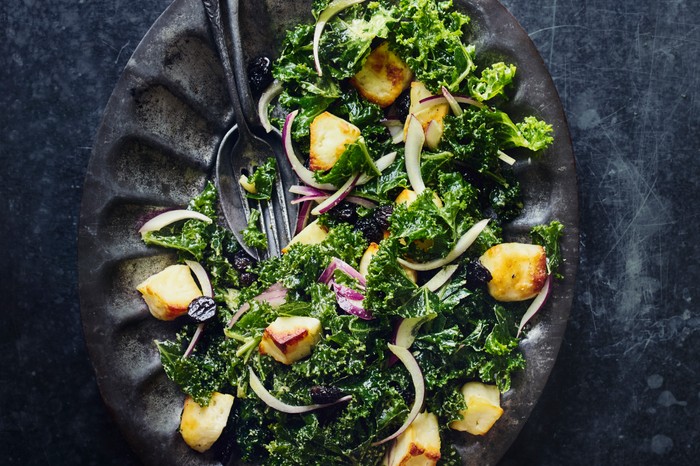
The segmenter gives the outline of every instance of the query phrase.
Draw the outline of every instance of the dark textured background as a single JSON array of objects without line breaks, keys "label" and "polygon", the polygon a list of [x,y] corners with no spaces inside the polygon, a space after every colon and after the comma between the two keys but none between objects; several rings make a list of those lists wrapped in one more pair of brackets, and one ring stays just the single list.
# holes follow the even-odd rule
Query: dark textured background
[{"label": "dark textured background", "polygon": [[[566,337],[549,383],[522,434],[502,461],[502,465],[691,465],[700,457],[700,316],[697,310],[700,248],[697,242],[700,190],[695,178],[700,172],[700,0],[508,0],[504,2],[529,33],[549,67],[569,119],[578,169],[581,206],[581,255],[576,296]],[[5,32],[0,51],[0,200],[0,297],[0,399],[0,465],[60,464],[133,465],[138,463],[102,405],[83,341],[77,293],[76,234],[83,179],[101,114],[127,60],[151,24],[168,5],[168,0],[7,0],[0,4],[0,20]]]}]

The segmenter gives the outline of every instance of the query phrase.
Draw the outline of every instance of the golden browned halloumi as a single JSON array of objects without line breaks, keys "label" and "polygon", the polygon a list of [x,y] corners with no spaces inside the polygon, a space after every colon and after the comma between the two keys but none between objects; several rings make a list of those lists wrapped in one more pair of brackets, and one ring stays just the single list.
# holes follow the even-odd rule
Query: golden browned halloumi
[{"label": "golden browned halloumi", "polygon": [[310,158],[309,167],[313,170],[319,170],[324,171],[333,167],[345,150],[347,145],[354,143],[361,135],[359,128],[343,119],[336,116],[328,112],[323,112],[314,119],[310,126]]},{"label": "golden browned halloumi", "polygon": [[479,259],[482,265],[488,269],[492,276],[492,280],[488,282],[488,290],[492,297],[499,301],[520,301],[534,298],[542,288],[547,277],[546,254],[544,248],[538,245],[519,243],[502,243],[487,250]]},{"label": "golden browned halloumi", "polygon": [[368,100],[384,108],[392,104],[409,84],[412,77],[412,72],[403,60],[390,50],[387,42],[384,42],[370,53],[362,68],[350,81],[360,94]]}]

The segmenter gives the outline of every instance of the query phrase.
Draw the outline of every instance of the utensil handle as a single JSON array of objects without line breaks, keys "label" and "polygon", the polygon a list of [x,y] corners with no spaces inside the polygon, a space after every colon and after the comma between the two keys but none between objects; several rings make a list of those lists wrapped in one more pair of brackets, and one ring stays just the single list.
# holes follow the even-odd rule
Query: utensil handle
[{"label": "utensil handle", "polygon": [[234,117],[238,126],[239,134],[243,132],[250,134],[250,130],[247,124],[247,120],[241,104],[237,83],[227,45],[223,26],[221,6],[219,0],[201,0],[208,18],[215,44],[223,69],[229,95],[233,108]]},{"label": "utensil handle", "polygon": [[228,22],[232,44],[232,51],[234,67],[234,75],[236,79],[239,95],[244,112],[243,113],[246,122],[250,128],[256,128],[261,126],[256,104],[249,85],[249,81],[247,73],[247,66],[243,49],[240,25],[240,0],[226,0],[228,7]]}]

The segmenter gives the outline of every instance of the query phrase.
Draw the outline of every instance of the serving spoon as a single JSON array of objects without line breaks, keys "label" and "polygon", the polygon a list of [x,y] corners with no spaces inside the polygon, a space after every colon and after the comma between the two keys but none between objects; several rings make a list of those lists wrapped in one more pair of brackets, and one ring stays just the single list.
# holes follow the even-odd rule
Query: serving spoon
[{"label": "serving spoon", "polygon": [[[268,240],[268,247],[265,255],[279,255],[281,250],[290,240],[291,234],[290,218],[287,199],[288,190],[284,189],[283,179],[289,180],[286,160],[280,156],[282,149],[281,141],[274,133],[268,138],[275,146],[276,150],[267,142],[253,133],[248,122],[255,122],[255,118],[244,111],[241,102],[241,89],[239,85],[243,84],[250,95],[246,82],[241,83],[241,79],[245,79],[242,71],[236,76],[227,45],[223,24],[221,3],[217,0],[202,0],[209,22],[215,45],[223,68],[226,85],[233,109],[234,118],[237,124],[222,139],[217,155],[216,170],[216,180],[219,192],[221,208],[227,223],[238,241],[246,252],[256,259],[260,259],[260,255],[256,249],[244,243],[242,231],[247,227],[251,212],[246,193],[238,180],[242,174],[251,175],[256,167],[262,165],[271,157],[277,160],[278,173],[270,201],[257,201],[262,218],[263,228]],[[238,67],[242,66],[243,61],[238,23],[238,0],[229,1],[230,28],[234,44],[234,51]]]}]

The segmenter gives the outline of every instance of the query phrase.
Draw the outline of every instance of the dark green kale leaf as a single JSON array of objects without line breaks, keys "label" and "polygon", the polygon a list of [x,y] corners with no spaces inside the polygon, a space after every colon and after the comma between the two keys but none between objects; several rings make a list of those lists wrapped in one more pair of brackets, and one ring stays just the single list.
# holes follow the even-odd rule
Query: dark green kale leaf
[{"label": "dark green kale leaf", "polygon": [[227,383],[229,375],[229,366],[227,362],[234,357],[236,343],[219,336],[201,337],[193,353],[188,358],[183,357],[184,351],[192,336],[195,328],[185,328],[177,336],[175,341],[156,342],[160,355],[163,367],[168,377],[172,380],[187,394],[191,396],[199,404],[203,406],[208,405],[212,392],[221,390]]},{"label": "dark green kale leaf", "polygon": [[389,203],[393,201],[401,190],[411,187],[405,170],[405,164],[403,156],[403,151],[399,149],[396,159],[388,168],[384,170],[380,176],[372,179],[365,185],[355,188],[355,191],[363,196],[381,203]]},{"label": "dark green kale leaf", "polygon": [[264,232],[261,231],[261,214],[259,210],[255,209],[251,209],[247,227],[242,231],[243,237],[243,241],[248,245],[252,247],[264,250],[267,249],[268,245],[267,238]]},{"label": "dark green kale leaf", "polygon": [[[196,260],[202,260],[210,237],[217,227],[214,223],[210,224],[195,219],[191,219],[165,227],[158,231],[153,231],[142,234],[142,240],[147,244],[160,246],[188,253]],[[216,221],[216,211],[217,193],[214,184],[208,181],[203,191],[189,202],[188,209],[203,214]]]},{"label": "dark green kale leaf", "polygon": [[499,111],[485,111],[484,114],[489,121],[489,126],[495,130],[495,134],[502,148],[508,148],[519,147],[526,148],[534,152],[538,152],[547,148],[553,141],[552,133],[553,131],[552,126],[543,121],[539,120],[533,116],[526,116],[522,122],[515,124],[505,112]]},{"label": "dark green kale leaf", "polygon": [[557,272],[563,260],[561,255],[560,240],[563,233],[564,225],[560,222],[556,220],[547,225],[539,225],[532,228],[530,233],[533,243],[544,246],[547,258],[547,265],[548,273],[552,274],[558,278],[562,278],[562,275]]},{"label": "dark green kale leaf", "polygon": [[370,263],[368,273],[366,295],[364,302],[365,307],[372,310],[373,315],[377,317],[394,315],[396,311],[400,306],[414,295],[417,287],[408,277],[398,261],[400,244],[397,240],[390,237],[380,243],[378,251]]},{"label": "dark green kale leaf", "polygon": [[499,140],[489,118],[490,110],[471,108],[465,108],[461,115],[457,116],[449,115],[444,118],[444,132],[440,147],[454,154],[455,160],[475,172],[498,181],[503,180],[499,174],[501,163],[498,158]]},{"label": "dark green kale leaf", "polygon": [[451,92],[456,92],[474,68],[473,58],[475,51],[474,46],[466,45],[462,42],[464,26],[469,23],[469,17],[453,10],[452,0],[437,2],[433,0],[400,0],[395,15],[401,19],[392,26],[392,37],[396,50],[415,74],[417,79],[422,82],[434,93],[438,93],[441,86],[446,86]]},{"label": "dark green kale leaf", "polygon": [[386,8],[379,2],[371,4],[371,8],[366,8],[362,5],[350,7],[333,17],[326,25],[319,46],[319,55],[321,59],[321,67],[324,73],[328,72],[335,78],[339,80],[351,77],[358,72],[370,51],[373,41],[378,38],[386,38],[389,33],[389,25],[395,21],[392,8]]},{"label": "dark green kale leaf", "polygon": [[271,197],[272,190],[275,183],[277,170],[275,157],[270,157],[266,162],[256,168],[252,175],[248,178],[248,182],[255,187],[255,193],[246,192],[246,196],[249,198],[259,200],[269,200]]},{"label": "dark green kale leaf", "polygon": [[372,176],[378,176],[380,173],[368,151],[364,140],[361,136],[358,140],[351,144],[347,145],[345,150],[330,170],[322,173],[318,171],[314,173],[316,180],[322,183],[330,183],[340,188],[350,177],[359,173],[365,173]]},{"label": "dark green kale leaf", "polygon": [[470,94],[479,101],[487,101],[499,95],[505,95],[505,89],[512,81],[516,72],[516,67],[513,65],[508,65],[502,62],[498,62],[483,70],[480,79],[474,76],[470,76],[469,81]]}]

